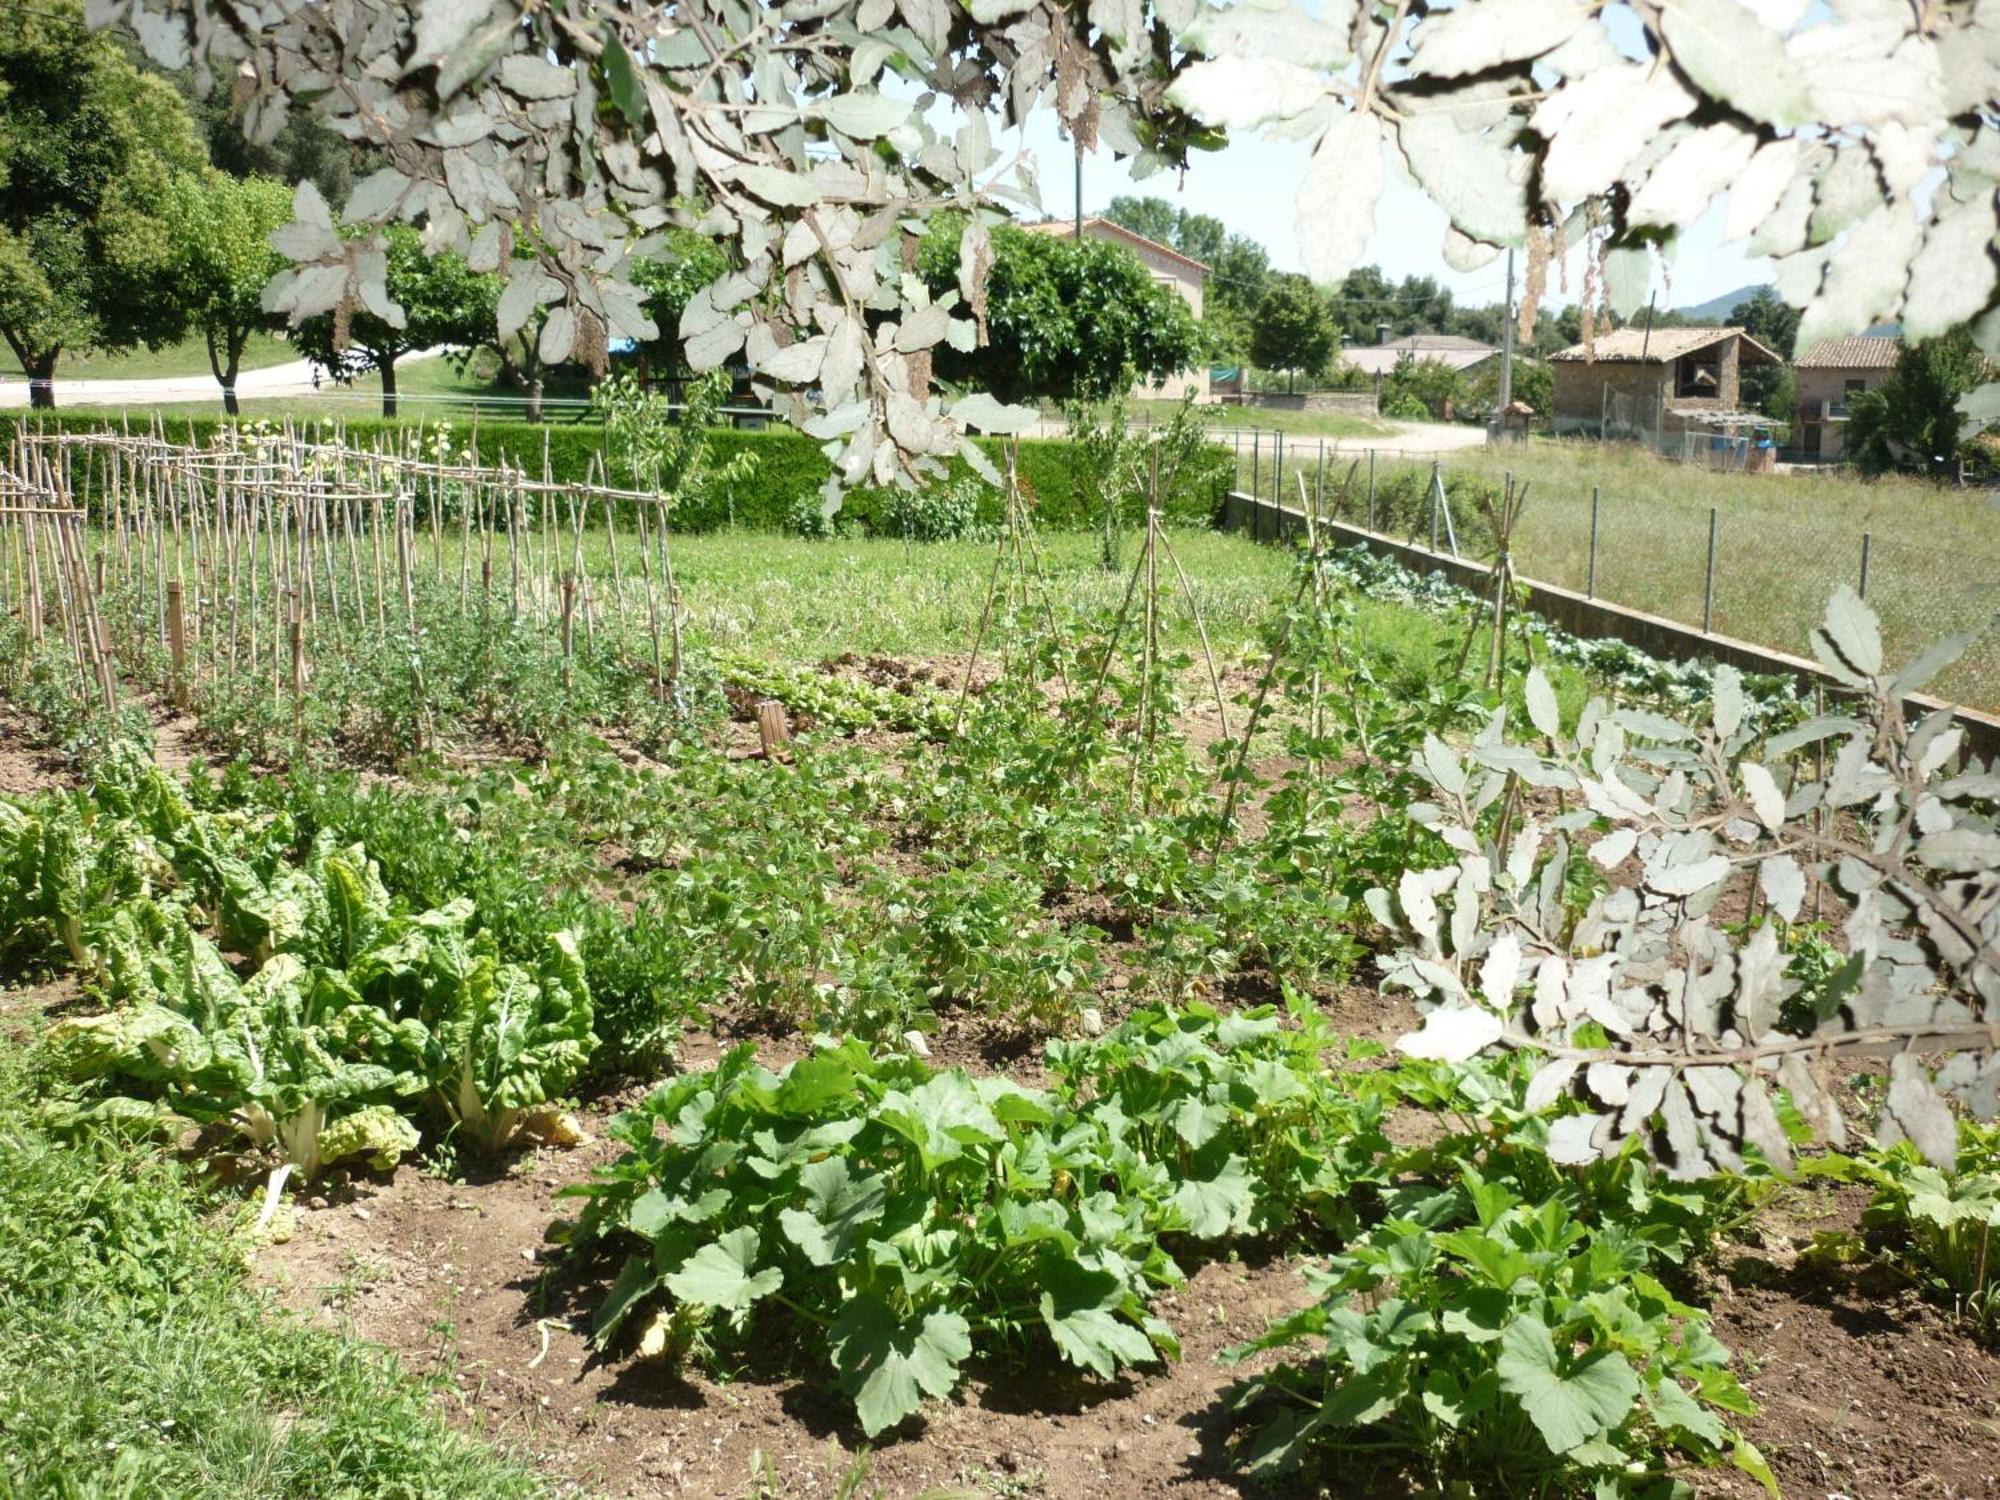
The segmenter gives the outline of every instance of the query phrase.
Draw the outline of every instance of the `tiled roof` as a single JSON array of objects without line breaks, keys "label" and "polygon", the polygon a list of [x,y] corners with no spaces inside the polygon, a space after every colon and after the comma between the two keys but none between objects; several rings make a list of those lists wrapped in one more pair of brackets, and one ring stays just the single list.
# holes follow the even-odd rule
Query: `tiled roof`
[{"label": "tiled roof", "polygon": [[[1107,233],[1112,237],[1140,246],[1205,273],[1209,270],[1207,264],[1129,229],[1111,220],[1098,216],[1087,216],[1083,224],[1084,234],[1089,235],[1096,231]],[[1075,237],[1076,227],[1074,219],[1052,219],[1022,224],[1016,226],[1030,232]]]},{"label": "tiled roof", "polygon": [[1796,360],[1797,367],[1803,369],[1885,369],[1894,365],[1901,346],[1898,339],[1879,335],[1824,339],[1817,342]]},{"label": "tiled roof", "polygon": [[1459,336],[1431,334],[1413,334],[1392,340],[1387,344],[1376,347],[1418,350],[1477,350],[1488,354],[1498,352],[1494,347],[1475,339]]},{"label": "tiled roof", "polygon": [[1414,361],[1439,364],[1456,371],[1466,370],[1496,356],[1500,351],[1473,341],[1461,341],[1462,347],[1413,346],[1407,340],[1387,345],[1365,345],[1346,348],[1339,352],[1342,362],[1369,375],[1388,375],[1405,357]]},{"label": "tiled roof", "polygon": [[1720,328],[1655,328],[1649,332],[1642,328],[1625,328],[1598,336],[1593,342],[1576,345],[1550,356],[1556,362],[1668,363],[1734,336],[1741,340],[1744,362],[1756,364],[1780,364],[1784,362],[1777,353],[1737,327]]}]

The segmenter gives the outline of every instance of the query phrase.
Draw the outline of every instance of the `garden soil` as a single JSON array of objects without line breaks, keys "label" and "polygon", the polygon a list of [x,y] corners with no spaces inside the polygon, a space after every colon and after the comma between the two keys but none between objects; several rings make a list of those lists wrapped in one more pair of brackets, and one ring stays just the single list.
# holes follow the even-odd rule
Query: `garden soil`
[{"label": "garden soil", "polygon": [[[894,1437],[867,1444],[809,1344],[725,1372],[676,1368],[591,1352],[588,1321],[616,1266],[571,1269],[544,1245],[549,1225],[578,1207],[557,1195],[618,1153],[604,1134],[610,1111],[644,1095],[637,1084],[582,1117],[590,1140],[571,1150],[540,1149],[456,1181],[407,1164],[391,1181],[346,1183],[301,1204],[289,1239],[260,1253],[257,1272],[296,1313],[389,1347],[415,1372],[438,1379],[441,1399],[461,1424],[518,1446],[556,1478],[607,1496],[1045,1497],[1210,1500],[1253,1495],[1418,1495],[1420,1485],[1357,1473],[1262,1490],[1231,1471],[1226,1403],[1234,1373],[1216,1357],[1307,1300],[1298,1256],[1204,1262],[1158,1306],[1183,1340],[1183,1358],[1152,1373],[1105,1384],[1049,1362],[981,1364],[952,1402],[933,1403]],[[1786,1496],[1823,1500],[1993,1500],[2000,1495],[2000,1357],[1977,1346],[1944,1313],[1900,1287],[1817,1266],[1802,1252],[1819,1232],[1853,1228],[1861,1201],[1855,1190],[1798,1187],[1767,1208],[1759,1230],[1699,1292],[1762,1410],[1745,1428],[1771,1462]],[[1328,1007],[1333,1023],[1350,1033],[1385,1035],[1410,1024],[1401,1004],[1360,989]],[[1040,1083],[1038,1061],[999,1059],[988,1038],[946,1031],[937,1059]],[[1751,1500],[1764,1492],[1741,1474],[1690,1473],[1696,1492]],[[680,1065],[704,1067],[744,1035],[685,1037]],[[798,1038],[763,1037],[759,1053],[774,1067],[802,1053]]]}]

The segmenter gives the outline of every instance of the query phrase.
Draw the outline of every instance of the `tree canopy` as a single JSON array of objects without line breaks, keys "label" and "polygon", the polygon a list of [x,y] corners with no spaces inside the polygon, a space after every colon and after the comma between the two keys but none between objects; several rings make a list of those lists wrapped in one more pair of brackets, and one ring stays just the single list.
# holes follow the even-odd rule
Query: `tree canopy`
[{"label": "tree canopy", "polygon": [[[984,298],[985,348],[964,334],[934,350],[933,372],[945,380],[984,390],[1005,402],[1099,400],[1125,391],[1135,379],[1164,380],[1207,357],[1202,331],[1187,302],[1177,292],[1156,282],[1131,250],[1106,240],[1031,232],[1004,226],[990,232],[991,266]],[[956,284],[966,230],[965,220],[946,216],[935,221],[922,246],[918,263],[935,294],[947,294]]]},{"label": "tree canopy", "polygon": [[1986,359],[1971,337],[1961,332],[1903,347],[1892,371],[1877,390],[1862,392],[1850,399],[1846,445],[1858,463],[1875,472],[1898,467],[1919,467],[1939,477],[1952,471],[1958,460],[1966,419],[1959,407],[1960,399],[1991,376]]},{"label": "tree canopy", "polygon": [[288,262],[270,243],[270,235],[291,219],[291,191],[281,183],[265,178],[234,178],[213,170],[179,174],[170,186],[163,214],[172,266],[173,294],[192,329],[203,335],[211,368],[222,388],[226,412],[238,413],[236,383],[244,349],[251,334],[274,323],[263,307],[263,290]]},{"label": "tree canopy", "polygon": [[1250,352],[1255,363],[1262,368],[1317,375],[1325,369],[1338,345],[1338,332],[1322,296],[1300,275],[1280,275],[1271,279],[1252,316]]},{"label": "tree canopy", "polygon": [[46,4],[0,8],[0,334],[29,374],[34,405],[53,405],[51,382],[63,351],[83,347],[120,348],[168,341],[181,333],[181,311],[167,284],[171,269],[161,217],[174,173],[199,170],[205,162],[187,110],[171,85],[129,63],[114,37],[87,29],[78,0],[46,0]]},{"label": "tree canopy", "polygon": [[[773,9],[717,0],[425,1],[416,4],[125,0],[109,6],[163,63],[240,76],[247,131],[268,140],[295,108],[389,154],[346,204],[360,238],[339,236],[314,192],[290,245],[300,269],[276,300],[294,320],[389,300],[370,227],[424,216],[431,246],[528,280],[505,308],[503,336],[549,307],[540,350],[552,359],[655,333],[630,274],[653,232],[674,222],[729,241],[732,269],[688,303],[678,330],[697,369],[742,357],[765,389],[799,393],[797,411],[836,452],[838,481],[916,479],[961,451],[968,426],[1020,428],[1031,414],[946,405],[927,379],[935,353],[976,325],[1001,203],[1037,204],[1033,172],[1004,159],[995,134],[1048,107],[1079,147],[1130,159],[1139,173],[1175,168],[1236,132],[1275,131],[1307,148],[1297,219],[1301,260],[1315,284],[1334,285],[1362,259],[1393,156],[1450,220],[1442,253],[1456,271],[1479,270],[1510,245],[1526,252],[1523,304],[1531,322],[1558,257],[1582,249],[1614,314],[1642,306],[1659,255],[1727,191],[1726,235],[1775,260],[1778,293],[1802,312],[1801,341],[1896,320],[1919,339],[1971,321],[1989,354],[2000,350],[1991,131],[2000,79],[2000,18],[1991,2],[1914,8],[1889,0],[1754,9],[1713,0],[1583,5],[1571,0],[1465,0],[1451,7],[1142,0],[1080,6],[1061,0],[825,0]],[[906,274],[907,237],[940,209],[980,210],[949,296]],[[513,229],[535,225],[533,260],[516,264]],[[911,82],[961,112],[916,111]]]}]

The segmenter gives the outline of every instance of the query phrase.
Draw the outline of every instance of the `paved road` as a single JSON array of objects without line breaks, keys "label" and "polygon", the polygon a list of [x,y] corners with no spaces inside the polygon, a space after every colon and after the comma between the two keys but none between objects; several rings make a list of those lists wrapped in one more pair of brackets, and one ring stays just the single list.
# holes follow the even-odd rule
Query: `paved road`
[{"label": "paved road", "polygon": [[[1391,431],[1385,435],[1334,438],[1308,434],[1286,434],[1287,450],[1316,452],[1323,440],[1328,453],[1360,454],[1371,449],[1383,453],[1431,455],[1484,446],[1487,437],[1483,428],[1461,424],[1385,421]],[[1211,433],[1217,440],[1228,444],[1236,433],[1242,432],[1247,453],[1250,422],[1211,426]],[[1066,424],[1059,418],[1038,423],[1024,435],[1032,437],[1063,437],[1066,433]],[[1268,444],[1272,429],[1263,428],[1264,440]]]},{"label": "paved road", "polygon": [[[56,409],[74,406],[145,406],[176,402],[221,402],[220,386],[210,373],[142,379],[66,379],[59,377],[54,381]],[[300,360],[239,372],[237,387],[239,398],[295,398],[346,391],[328,378],[315,388],[311,361]],[[10,375],[0,380],[0,407],[19,407],[28,405],[28,384],[24,377]],[[445,345],[404,355],[398,362],[398,368],[446,353]]]}]

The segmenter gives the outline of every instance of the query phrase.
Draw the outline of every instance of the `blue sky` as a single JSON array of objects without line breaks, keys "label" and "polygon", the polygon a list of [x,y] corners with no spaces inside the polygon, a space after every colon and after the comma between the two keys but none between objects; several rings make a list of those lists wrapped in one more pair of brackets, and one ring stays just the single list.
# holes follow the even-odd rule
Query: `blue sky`
[{"label": "blue sky", "polygon": [[[1138,181],[1105,150],[1084,159],[1084,212],[1097,213],[1117,194],[1149,194],[1222,220],[1229,229],[1263,243],[1278,269],[1300,269],[1295,233],[1296,189],[1308,154],[1302,143],[1237,140],[1222,152],[1198,153],[1185,174],[1160,174]],[[1458,301],[1479,304],[1501,301],[1505,277],[1501,259],[1471,274],[1455,273],[1441,259],[1447,219],[1420,191],[1391,173],[1367,256],[1393,279],[1427,274],[1452,289]],[[1663,307],[1688,306],[1769,278],[1769,262],[1722,241],[1720,203],[1684,232],[1670,269],[1671,285],[1656,272],[1655,283]],[[1030,122],[1020,140],[1039,160],[1043,208],[1051,217],[1067,217],[1073,212],[1073,152],[1059,136],[1053,111],[1043,109]],[[1576,301],[1581,289],[1580,261],[1573,256],[1567,292],[1552,271],[1545,306]],[[997,142],[1006,155],[1017,139],[1011,134]]]}]

